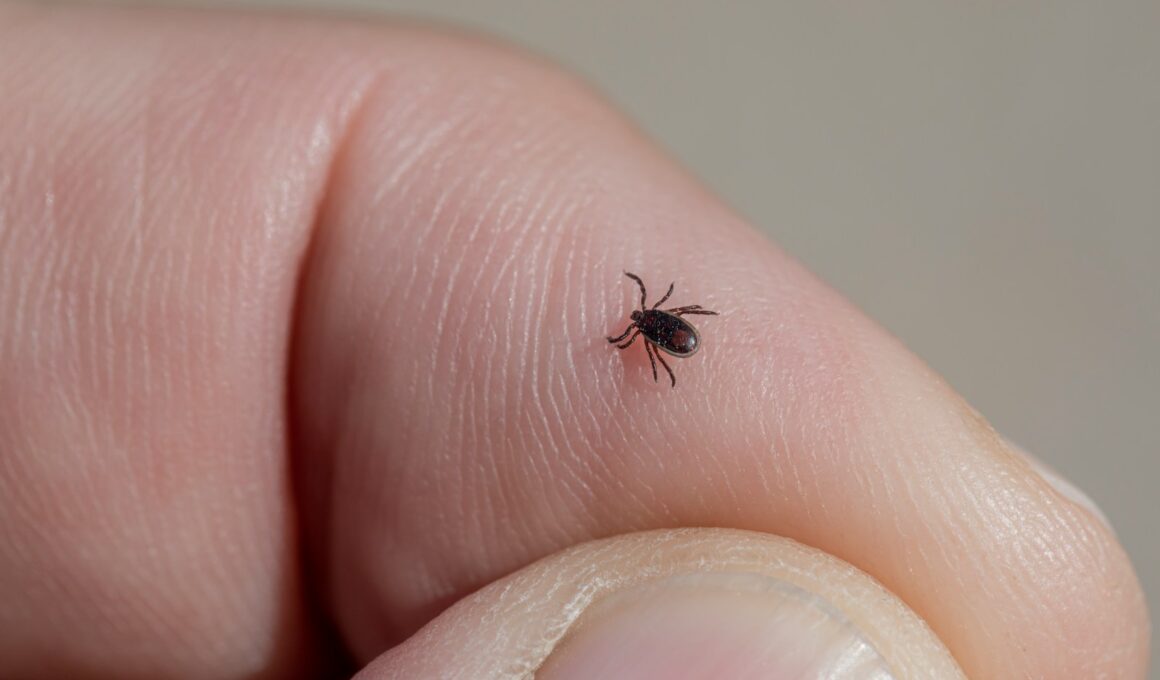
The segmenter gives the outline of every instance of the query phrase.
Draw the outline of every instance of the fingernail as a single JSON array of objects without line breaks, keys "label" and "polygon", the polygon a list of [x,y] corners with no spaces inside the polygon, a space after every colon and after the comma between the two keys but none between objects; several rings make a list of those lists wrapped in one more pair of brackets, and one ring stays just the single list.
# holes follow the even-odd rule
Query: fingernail
[{"label": "fingernail", "polygon": [[1102,512],[1095,502],[1076,486],[1042,461],[1018,445],[1005,438],[1004,440],[1010,448],[1024,457],[1035,471],[1052,487],[1062,496],[1087,510],[1100,521],[1110,530],[1115,531],[1106,515]]},{"label": "fingernail", "polygon": [[895,677],[884,659],[853,623],[828,602],[799,587],[762,575],[743,573],[708,573],[672,577],[618,593],[591,605],[535,676],[547,680],[587,680],[591,678],[699,680],[713,678],[839,678],[884,680]]}]

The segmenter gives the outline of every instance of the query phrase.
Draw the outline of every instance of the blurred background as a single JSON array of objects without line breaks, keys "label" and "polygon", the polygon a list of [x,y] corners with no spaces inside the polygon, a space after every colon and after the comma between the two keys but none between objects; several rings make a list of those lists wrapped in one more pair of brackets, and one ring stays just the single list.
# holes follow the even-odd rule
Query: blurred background
[{"label": "blurred background", "polygon": [[340,1],[296,0],[297,4],[381,11],[464,24],[521,44],[583,74],[745,216],[866,310],[938,370],[1006,435],[1069,477],[1104,509],[1129,550],[1150,597],[1153,618],[1160,616],[1160,210],[1160,2],[801,3],[644,1],[563,3],[507,0]]}]

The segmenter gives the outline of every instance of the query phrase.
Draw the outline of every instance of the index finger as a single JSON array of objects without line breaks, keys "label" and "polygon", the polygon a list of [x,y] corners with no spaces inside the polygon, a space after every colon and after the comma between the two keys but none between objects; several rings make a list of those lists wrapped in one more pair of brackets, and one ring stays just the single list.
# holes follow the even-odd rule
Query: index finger
[{"label": "index finger", "polygon": [[[1135,576],[1111,533],[1088,512],[1057,493],[930,369],[696,185],[581,86],[541,64],[478,42],[404,29],[390,31],[369,55],[383,65],[379,83],[362,105],[335,167],[302,281],[292,387],[309,537],[341,627],[362,657],[370,657],[423,623],[449,602],[522,565],[575,542],[641,529],[680,526],[727,526],[784,535],[834,554],[877,577],[930,623],[972,678],[1140,676],[1147,658],[1147,618]],[[700,323],[705,348],[688,361],[677,360],[678,388],[655,383],[643,347],[617,352],[605,339],[623,331],[640,293],[621,273],[636,272],[659,293],[675,279],[674,305],[699,304],[722,313]]]}]

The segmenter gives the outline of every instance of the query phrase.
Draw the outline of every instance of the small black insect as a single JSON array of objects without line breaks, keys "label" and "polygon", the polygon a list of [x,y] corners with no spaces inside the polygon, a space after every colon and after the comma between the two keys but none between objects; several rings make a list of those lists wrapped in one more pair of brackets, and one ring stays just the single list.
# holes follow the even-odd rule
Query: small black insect
[{"label": "small black insect", "polygon": [[632,312],[630,317],[632,322],[620,337],[606,339],[612,344],[628,339],[625,343],[617,345],[619,349],[624,349],[631,345],[637,337],[643,335],[645,340],[645,348],[651,363],[654,381],[658,381],[656,363],[657,359],[668,373],[675,389],[676,379],[671,369],[656,350],[661,350],[677,358],[688,358],[698,351],[701,343],[698,331],[687,321],[679,317],[686,315],[717,315],[717,312],[706,310],[699,305],[691,305],[662,310],[656,309],[672,295],[675,284],[671,284],[665,295],[649,309],[646,305],[646,290],[643,281],[636,275],[626,272],[626,276],[635,281],[641,289],[641,310]]}]

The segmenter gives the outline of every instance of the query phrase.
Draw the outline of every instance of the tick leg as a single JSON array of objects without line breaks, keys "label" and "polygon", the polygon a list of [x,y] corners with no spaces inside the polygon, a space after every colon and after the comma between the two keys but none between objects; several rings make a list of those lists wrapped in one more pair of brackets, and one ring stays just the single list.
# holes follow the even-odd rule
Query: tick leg
[{"label": "tick leg", "polygon": [[641,291],[641,308],[646,309],[646,289],[644,284],[640,277],[628,272],[624,272],[626,276],[636,281]]},{"label": "tick leg", "polygon": [[640,331],[635,332],[629,340],[623,344],[616,346],[620,349],[624,349],[630,346],[640,334]]},{"label": "tick leg", "polygon": [[702,305],[685,305],[687,306],[682,306],[665,310],[662,310],[668,313],[674,313],[686,311],[696,309],[702,309]]},{"label": "tick leg", "polygon": [[[660,352],[657,352],[657,358],[668,373],[671,379],[672,387],[675,388],[676,382],[675,374],[664,360]],[[654,370],[655,372],[655,365]]]},{"label": "tick leg", "polygon": [[613,343],[617,343],[623,340],[633,331],[636,326],[635,322],[629,325],[626,329],[624,333],[619,336],[615,338],[607,337],[608,342]]},{"label": "tick leg", "polygon": [[674,315],[679,317],[685,315],[689,314],[694,315],[718,315],[718,312],[706,310],[687,310],[675,313]]},{"label": "tick leg", "polygon": [[652,308],[655,309],[657,308],[669,298],[673,292],[675,284],[675,282],[670,284],[670,286],[665,294],[658,302],[654,304]]},{"label": "tick leg", "polygon": [[651,345],[647,341],[645,344],[646,349],[646,353],[648,354],[650,361],[654,378],[654,382],[658,381],[656,362],[654,358],[654,351]]}]

